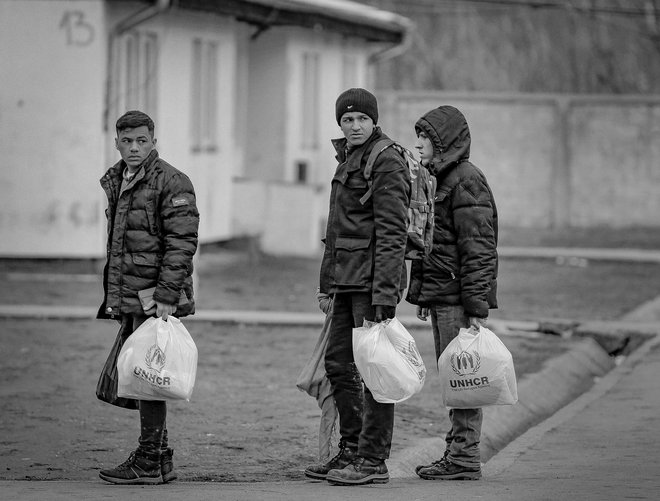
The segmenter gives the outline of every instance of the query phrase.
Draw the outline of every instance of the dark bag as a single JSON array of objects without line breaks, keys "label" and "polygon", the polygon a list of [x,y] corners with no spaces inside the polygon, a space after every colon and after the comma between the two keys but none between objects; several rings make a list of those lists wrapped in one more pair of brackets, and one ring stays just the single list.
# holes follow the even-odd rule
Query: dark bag
[{"label": "dark bag", "polygon": [[96,393],[97,399],[122,408],[137,410],[139,402],[136,400],[117,396],[118,380],[117,359],[123,345],[126,340],[132,333],[132,317],[125,317],[123,321],[111,350],[103,368],[97,384]]}]

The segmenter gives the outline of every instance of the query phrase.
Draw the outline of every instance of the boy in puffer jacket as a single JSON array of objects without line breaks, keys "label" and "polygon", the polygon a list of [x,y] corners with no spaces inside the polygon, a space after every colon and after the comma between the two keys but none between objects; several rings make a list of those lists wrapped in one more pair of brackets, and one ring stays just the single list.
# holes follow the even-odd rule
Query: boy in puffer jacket
[{"label": "boy in puffer jacket", "polygon": [[[496,295],[496,283],[498,263],[497,248],[498,219],[494,197],[484,174],[469,161],[471,139],[468,124],[462,113],[452,106],[441,106],[428,112],[417,121],[415,128],[418,137],[415,147],[419,152],[422,164],[426,165],[437,178],[435,205],[434,243],[431,254],[422,260],[413,261],[411,268],[411,280],[406,300],[417,306],[417,316],[422,320],[431,317],[437,359],[460,329],[484,325],[491,308],[497,308]],[[421,478],[430,480],[477,479],[481,477],[479,446],[482,422],[482,409],[449,409],[451,428],[446,436],[446,448],[442,458],[428,465],[419,465],[415,471]]]},{"label": "boy in puffer jacket", "polygon": [[[104,299],[96,318],[117,320],[121,325],[115,344],[107,360],[97,387],[97,396],[104,401],[121,407],[139,410],[141,432],[137,449],[118,467],[100,470],[101,479],[114,484],[160,484],[177,478],[172,461],[172,450],[169,446],[166,422],[167,409],[165,401],[136,400],[117,397],[112,375],[116,373],[116,357],[123,342],[151,315],[166,320],[169,314],[182,317],[195,312],[192,276],[194,255],[197,249],[199,216],[193,185],[187,176],[160,158],[155,148],[154,123],[149,116],[139,111],[129,111],[117,120],[116,127],[117,136],[115,143],[122,160],[109,169],[100,181],[108,198],[107,219],[108,226],[107,259],[103,275]],[[152,296],[145,312],[139,293]]]}]

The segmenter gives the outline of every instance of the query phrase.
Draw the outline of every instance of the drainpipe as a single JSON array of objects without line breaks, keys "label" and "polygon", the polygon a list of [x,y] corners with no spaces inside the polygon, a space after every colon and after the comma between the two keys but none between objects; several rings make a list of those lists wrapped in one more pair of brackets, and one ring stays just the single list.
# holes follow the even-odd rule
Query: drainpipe
[{"label": "drainpipe", "polygon": [[399,56],[406,52],[413,44],[416,27],[415,23],[409,19],[402,16],[396,16],[396,22],[403,26],[404,30],[402,42],[386,49],[371,54],[368,59],[369,64],[373,64]]},{"label": "drainpipe", "polygon": [[115,51],[114,49],[115,41],[120,35],[153,18],[168,10],[172,7],[173,0],[157,0],[153,6],[149,6],[134,14],[132,14],[120,21],[110,30],[108,41],[108,55],[106,69],[106,81],[105,106],[103,120],[103,130],[107,133],[111,98],[110,94],[111,90],[111,76],[115,60]]}]

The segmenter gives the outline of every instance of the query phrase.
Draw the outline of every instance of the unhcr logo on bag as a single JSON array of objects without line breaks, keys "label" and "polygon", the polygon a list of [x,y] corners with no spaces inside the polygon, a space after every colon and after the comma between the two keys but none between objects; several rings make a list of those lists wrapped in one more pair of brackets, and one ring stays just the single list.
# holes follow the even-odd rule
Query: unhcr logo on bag
[{"label": "unhcr logo on bag", "polygon": [[[469,376],[477,374],[481,366],[481,357],[477,351],[462,351],[457,353],[452,353],[450,359],[450,363],[453,371],[460,376]],[[470,389],[478,387],[489,386],[489,382],[488,377],[474,377],[476,378],[456,379],[449,379],[450,387],[455,390]]]},{"label": "unhcr logo on bag", "polygon": [[475,351],[471,352],[465,351],[452,353],[450,360],[451,366],[453,370],[457,375],[464,376],[472,375],[477,373],[481,365],[481,359],[479,353]]},{"label": "unhcr logo on bag", "polygon": [[408,346],[401,349],[401,352],[409,363],[416,369],[417,375],[420,381],[424,381],[426,374],[426,369],[421,356],[416,346],[415,342],[412,340],[408,342]]},{"label": "unhcr logo on bag", "polygon": [[147,351],[145,356],[145,360],[147,367],[160,373],[166,362],[166,357],[164,352],[160,348],[157,344],[153,344]]},{"label": "unhcr logo on bag", "polygon": [[169,387],[171,384],[171,378],[167,376],[160,377],[160,373],[164,366],[166,361],[165,353],[159,348],[157,344],[153,344],[147,351],[145,358],[145,363],[149,371],[136,365],[133,370],[133,375],[138,378],[144,380],[157,387]]}]

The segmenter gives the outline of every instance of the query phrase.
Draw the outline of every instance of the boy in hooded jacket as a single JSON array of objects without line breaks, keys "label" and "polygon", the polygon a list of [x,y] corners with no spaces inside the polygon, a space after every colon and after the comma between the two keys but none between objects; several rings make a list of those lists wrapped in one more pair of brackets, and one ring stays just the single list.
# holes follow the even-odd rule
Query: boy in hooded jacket
[{"label": "boy in hooded jacket", "polygon": [[[496,296],[498,216],[493,194],[483,173],[469,161],[471,139],[468,124],[463,114],[456,108],[444,105],[430,111],[416,122],[417,141],[415,147],[419,152],[422,164],[428,167],[437,180],[433,242],[432,252],[425,259],[412,261],[410,286],[405,300],[417,306],[417,317],[424,321],[431,317],[437,359],[460,329],[485,325],[490,309],[497,308]],[[421,478],[430,480],[477,479],[482,476],[479,446],[482,422],[482,409],[449,409],[451,428],[446,435],[446,447],[442,458],[428,465],[419,465],[415,471]]]}]

